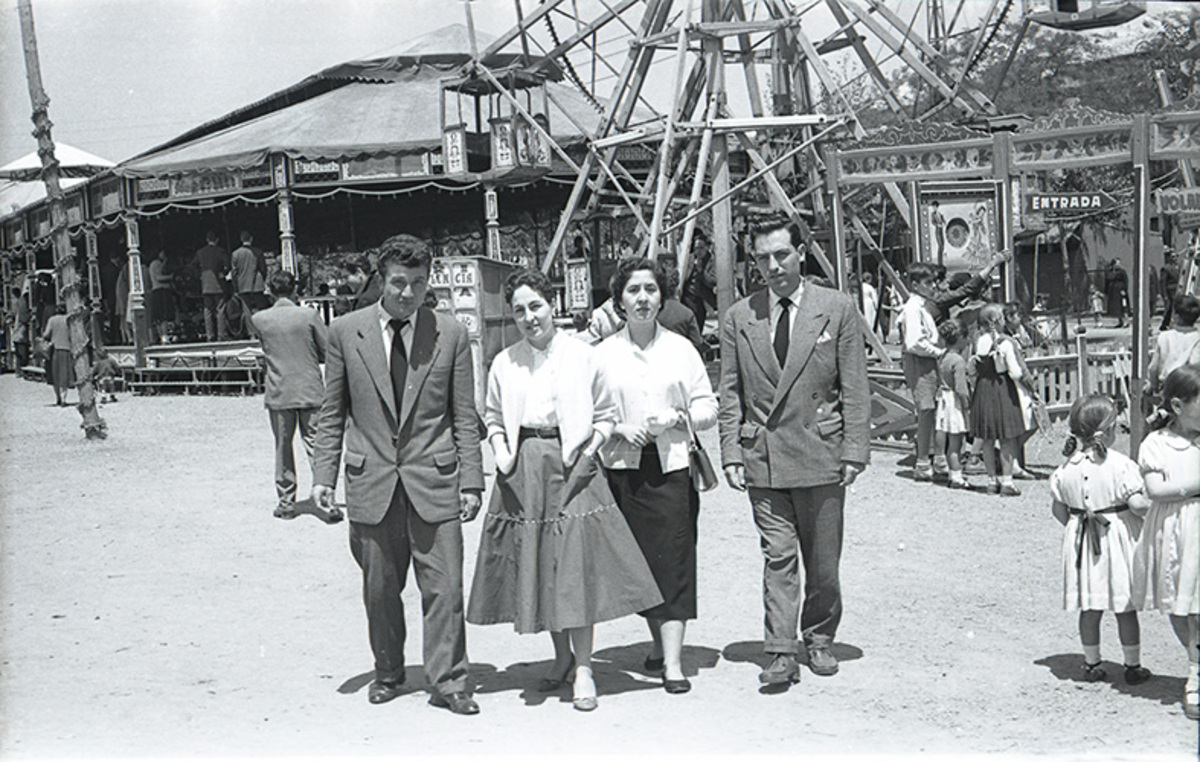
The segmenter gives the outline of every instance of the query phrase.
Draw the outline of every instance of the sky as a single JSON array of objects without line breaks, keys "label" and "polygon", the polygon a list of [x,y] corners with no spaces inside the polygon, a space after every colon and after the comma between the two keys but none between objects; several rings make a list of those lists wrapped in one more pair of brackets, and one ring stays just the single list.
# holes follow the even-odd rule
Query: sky
[{"label": "sky", "polygon": [[[49,98],[53,138],[114,161],[126,159],[201,124],[289,86],[333,64],[372,56],[446,24],[466,22],[459,0],[32,0],[42,77]],[[37,149],[29,116],[31,110],[16,0],[0,1],[0,166]],[[515,24],[513,0],[477,0],[472,7],[478,29],[498,34]]]},{"label": "sky", "polygon": [[[49,97],[54,139],[114,161],[130,158],[201,124],[285,88],[333,64],[373,56],[447,24],[466,22],[462,0],[32,0],[42,76]],[[16,0],[0,0],[0,166],[35,151]],[[477,29],[496,36],[516,24],[515,0],[474,0],[472,7]],[[651,86],[668,90],[674,68],[660,55]],[[888,0],[904,15],[921,0]],[[967,0],[967,15],[985,10],[988,0]],[[599,8],[600,0],[576,0],[582,8]],[[535,0],[520,0],[527,13],[536,5]]]}]

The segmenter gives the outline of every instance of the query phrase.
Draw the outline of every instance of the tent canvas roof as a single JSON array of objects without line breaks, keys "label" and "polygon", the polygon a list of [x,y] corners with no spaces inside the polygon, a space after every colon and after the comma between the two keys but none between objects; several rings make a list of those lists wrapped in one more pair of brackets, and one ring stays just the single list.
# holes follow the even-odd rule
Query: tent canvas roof
[{"label": "tent canvas roof", "polygon": [[[47,195],[44,182],[40,179],[41,161],[36,150],[0,168],[0,221],[17,215],[23,210],[45,199]],[[64,176],[60,182],[64,191],[74,188],[85,182],[87,177],[114,166],[113,162],[64,143],[55,142],[55,157],[60,162],[62,174],[75,176]]]},{"label": "tent canvas roof", "polygon": [[[442,145],[442,132],[439,117],[440,79],[451,75],[470,60],[470,43],[465,26],[451,25],[409,41],[381,57],[335,65],[287,89],[199,127],[150,152],[122,163],[116,168],[117,174],[139,177],[246,168],[261,165],[271,152],[312,160],[332,160],[375,155],[426,152]],[[555,139],[565,143],[581,140],[584,132],[593,132],[599,121],[599,112],[583,95],[569,85],[549,80],[545,85],[570,113],[570,117],[552,104],[549,117]],[[463,121],[474,122],[474,100],[463,97]],[[447,96],[447,119],[457,121],[456,106],[451,96]],[[482,48],[495,37],[477,33],[478,46]],[[498,56],[497,64],[514,61],[518,56],[506,53]],[[542,110],[535,96],[534,112]]]},{"label": "tent canvas roof", "polygon": [[[244,169],[261,165],[271,152],[312,160],[332,160],[383,154],[421,153],[443,144],[438,105],[441,90],[436,78],[415,76],[405,81],[382,83],[352,82],[294,105],[167,150],[125,162],[116,169],[119,174],[131,176],[159,176],[205,170]],[[589,132],[599,123],[599,113],[577,92],[567,85],[548,83],[556,99],[570,109],[574,118]],[[562,143],[580,139],[579,132],[563,112],[551,104],[550,117],[552,135]],[[448,118],[457,118],[451,103]]]}]

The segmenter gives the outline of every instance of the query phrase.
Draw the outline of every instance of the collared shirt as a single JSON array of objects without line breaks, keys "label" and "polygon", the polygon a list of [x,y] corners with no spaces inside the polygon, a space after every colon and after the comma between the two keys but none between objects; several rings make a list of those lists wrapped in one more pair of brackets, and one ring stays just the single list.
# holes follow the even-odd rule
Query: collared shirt
[{"label": "collared shirt", "polygon": [[557,366],[555,349],[560,337],[557,330],[545,349],[539,349],[526,341],[533,358],[532,366],[527,384],[525,403],[520,422],[522,426],[533,428],[549,428],[558,426],[558,417],[556,411],[556,392]]},{"label": "collared shirt", "polygon": [[[634,424],[644,424],[650,416],[687,407],[695,429],[707,429],[716,422],[718,406],[703,361],[688,340],[657,325],[655,335],[643,350],[633,341],[627,326],[600,344],[597,351],[617,407],[619,421]],[[674,427],[660,431],[654,438],[663,473],[688,468],[688,436],[686,427]],[[600,451],[603,464],[610,469],[636,469],[640,467],[641,449],[618,437],[611,437]]]},{"label": "collared shirt", "polygon": [[900,318],[900,329],[905,352],[915,355],[935,358],[940,357],[943,352],[940,346],[940,336],[933,316],[929,310],[926,298],[913,291],[902,308]]},{"label": "collared shirt", "polygon": [[[394,330],[390,322],[395,319],[385,308],[381,302],[376,302],[382,340],[387,361],[390,368]],[[404,344],[406,355],[411,358],[413,337],[418,312],[414,312],[406,321],[401,331],[401,339]]]},{"label": "collared shirt", "polygon": [[[789,339],[794,330],[795,319],[798,313],[798,306],[803,295],[805,281],[801,279],[795,290],[787,296],[790,303],[788,309],[790,318],[788,322],[789,330]],[[772,290],[768,289],[770,296],[770,322],[772,329],[772,340],[783,309],[781,302],[782,298]]]}]

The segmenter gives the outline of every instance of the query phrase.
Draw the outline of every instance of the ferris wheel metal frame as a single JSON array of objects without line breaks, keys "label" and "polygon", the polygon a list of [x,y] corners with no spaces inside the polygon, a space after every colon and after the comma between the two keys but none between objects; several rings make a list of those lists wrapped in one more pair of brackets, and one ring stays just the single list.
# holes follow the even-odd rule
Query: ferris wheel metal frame
[{"label": "ferris wheel metal frame", "polygon": [[[833,137],[863,138],[867,133],[845,89],[864,79],[893,114],[908,120],[951,119],[965,121],[999,116],[993,101],[971,75],[1015,9],[1019,12],[1017,32],[1002,63],[1002,79],[1032,23],[1045,23],[1065,0],[992,0],[967,23],[967,0],[804,0],[803,5],[787,0],[544,0],[529,10],[515,0],[516,23],[484,49],[476,51],[460,82],[470,79],[501,97],[577,175],[541,267],[548,272],[565,243],[573,219],[590,214],[614,195],[637,225],[645,252],[653,258],[666,249],[666,236],[677,233],[678,266],[684,276],[699,216],[710,214],[721,311],[733,299],[732,197],[752,184],[765,184],[770,207],[787,213],[801,229],[809,253],[838,286],[840,274],[813,233],[813,222],[824,228],[840,210],[831,207],[823,152]],[[514,90],[551,76],[568,78],[600,112],[599,125],[589,132],[586,156],[577,163],[524,108]],[[668,62],[672,81],[665,107],[652,104],[647,92],[653,64]],[[654,153],[653,169],[640,177],[619,159],[619,150],[636,145]],[[729,98],[727,70],[731,67],[742,70],[746,113],[737,113]],[[518,42],[523,53],[519,63],[496,72],[483,63]],[[890,183],[884,189],[901,217],[911,225],[909,196]],[[748,175],[734,184],[728,163],[731,148],[748,158]],[[837,76],[831,58],[841,55],[862,69],[851,79]],[[897,87],[887,71],[904,66],[916,87]],[[961,65],[946,54],[952,41],[968,51]],[[800,192],[789,191],[782,180],[803,174]],[[464,5],[472,38],[475,30],[469,0]],[[1091,0],[1094,10],[1111,0]],[[760,71],[769,69],[765,87]]]}]

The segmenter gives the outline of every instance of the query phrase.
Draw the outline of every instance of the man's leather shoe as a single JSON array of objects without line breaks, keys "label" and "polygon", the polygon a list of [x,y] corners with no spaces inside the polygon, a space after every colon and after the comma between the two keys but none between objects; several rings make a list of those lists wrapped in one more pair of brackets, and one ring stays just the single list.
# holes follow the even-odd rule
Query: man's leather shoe
[{"label": "man's leather shoe", "polygon": [[368,699],[371,704],[382,704],[392,700],[401,694],[403,682],[385,682],[376,680],[370,684],[368,692]]},{"label": "man's leather shoe", "polygon": [[799,666],[794,656],[790,654],[776,654],[770,664],[762,672],[759,677],[761,683],[771,685],[798,683],[800,679],[800,673]]},{"label": "man's leather shoe", "polygon": [[480,712],[479,706],[466,692],[453,692],[445,695],[435,692],[430,697],[428,703],[433,707],[449,709],[452,713],[462,715],[474,715]]},{"label": "man's leather shoe", "polygon": [[273,516],[277,518],[286,520],[295,519],[298,515],[294,508],[294,507],[286,505],[278,505],[273,512]]},{"label": "man's leather shoe", "polygon": [[831,676],[837,673],[839,668],[838,662],[828,646],[811,646],[807,650],[809,667],[814,674],[821,676]]}]

